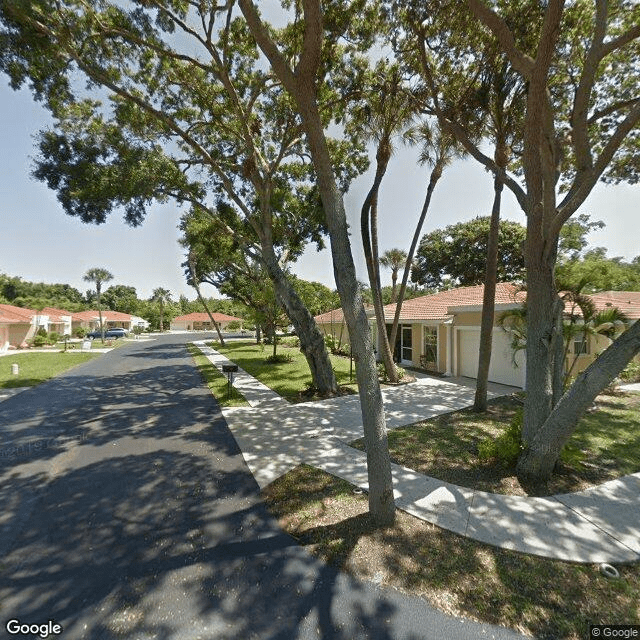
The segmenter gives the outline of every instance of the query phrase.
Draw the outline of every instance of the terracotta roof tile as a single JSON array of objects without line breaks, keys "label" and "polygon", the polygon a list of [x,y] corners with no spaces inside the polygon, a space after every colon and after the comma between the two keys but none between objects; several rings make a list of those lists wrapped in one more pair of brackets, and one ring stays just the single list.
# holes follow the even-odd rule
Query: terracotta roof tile
[{"label": "terracotta roof tile", "polygon": [[[130,314],[109,310],[102,310],[102,319],[108,321],[123,321],[127,322],[131,320],[131,316]],[[72,318],[76,320],[92,320],[100,318],[98,310],[89,310],[72,314]]]},{"label": "terracotta roof tile", "polygon": [[[484,284],[474,286],[460,287],[404,301],[401,310],[400,321],[423,320],[444,320],[452,317],[448,308],[483,305]],[[520,303],[525,298],[519,286],[511,283],[497,283],[496,288],[495,304],[509,304]],[[396,307],[395,303],[384,306],[386,320],[393,320]]]},{"label": "terracotta roof tile", "polygon": [[3,322],[22,323],[31,323],[32,318],[36,315],[38,315],[38,311],[6,304],[0,304],[0,316]]},{"label": "terracotta roof tile", "polygon": [[[189,314],[173,318],[173,321],[209,322],[211,321],[208,314],[204,312],[194,312]],[[243,322],[241,318],[236,317],[217,312],[212,312],[212,315],[216,322],[230,322],[234,321]]]},{"label": "terracotta roof tile", "polygon": [[601,311],[611,307],[616,307],[621,311],[626,314],[629,319],[636,319],[640,318],[640,292],[628,291],[606,291],[593,294],[589,296],[593,301],[596,307],[597,311]]}]

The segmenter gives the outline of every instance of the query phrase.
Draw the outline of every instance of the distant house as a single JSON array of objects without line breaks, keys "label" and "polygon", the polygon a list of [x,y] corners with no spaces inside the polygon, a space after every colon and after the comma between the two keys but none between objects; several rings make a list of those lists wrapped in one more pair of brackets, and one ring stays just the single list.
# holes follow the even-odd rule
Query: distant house
[{"label": "distant house", "polygon": [[[484,285],[457,288],[408,300],[402,304],[397,340],[393,348],[396,361],[406,366],[411,366],[441,374],[475,378],[477,374],[481,317]],[[489,381],[525,388],[525,351],[513,352],[510,334],[494,325]],[[613,306],[618,307],[632,321],[640,318],[640,292],[604,292],[591,295],[598,310]],[[573,359],[573,354],[580,355],[573,372],[581,371],[612,342],[606,337],[586,334],[583,345],[582,336],[571,346],[568,361]],[[503,312],[520,308],[527,295],[512,283],[498,283],[496,288],[495,307],[495,323]],[[348,336],[341,309],[316,316],[316,323],[325,335],[342,336],[341,342],[348,342]],[[379,351],[379,336],[373,311],[367,310],[374,343]],[[386,329],[389,334],[396,307],[395,303],[384,307]]]},{"label": "distant house", "polygon": [[65,310],[49,307],[45,307],[40,313],[41,316],[46,316],[47,320],[47,324],[46,328],[47,332],[55,332],[63,336],[66,335],[71,335],[73,330],[72,321],[73,313]]},{"label": "distant house", "polygon": [[[102,310],[102,319],[103,323],[106,328],[113,328],[120,327],[130,331],[133,327],[132,316],[130,314],[109,310]],[[99,311],[95,310],[89,310],[76,313],[72,316],[74,330],[79,326],[89,331],[100,329]]]},{"label": "distant house", "polygon": [[[171,330],[178,331],[206,331],[215,329],[207,313],[196,312],[173,318],[170,325]],[[240,323],[240,328],[242,327],[243,319],[236,317],[227,315],[222,313],[215,312],[211,314],[222,331],[226,330],[230,323]]]},{"label": "distant house", "polygon": [[9,346],[18,347],[34,336],[37,330],[37,311],[6,304],[0,304],[0,350],[6,350]]}]

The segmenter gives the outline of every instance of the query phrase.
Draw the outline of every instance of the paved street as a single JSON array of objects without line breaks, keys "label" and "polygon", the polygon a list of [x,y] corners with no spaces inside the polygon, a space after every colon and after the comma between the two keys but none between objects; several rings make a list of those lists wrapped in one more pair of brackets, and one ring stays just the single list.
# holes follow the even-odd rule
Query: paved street
[{"label": "paved street", "polygon": [[64,640],[85,638],[258,640],[331,639],[432,639],[520,638],[513,632],[448,617],[416,599],[349,578],[315,560],[279,529],[260,501],[258,489],[212,396],[204,386],[183,344],[197,336],[172,335],[147,343],[130,343],[41,386],[24,391],[0,403],[0,622],[16,619],[29,625],[52,620],[62,626]]}]

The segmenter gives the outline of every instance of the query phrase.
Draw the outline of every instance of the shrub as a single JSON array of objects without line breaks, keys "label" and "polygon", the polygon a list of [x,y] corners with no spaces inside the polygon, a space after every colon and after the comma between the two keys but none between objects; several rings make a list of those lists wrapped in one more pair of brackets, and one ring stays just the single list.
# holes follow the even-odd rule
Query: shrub
[{"label": "shrub", "polygon": [[[378,362],[377,367],[378,375],[379,379],[385,382],[388,382],[388,378],[385,366],[383,362]],[[399,380],[403,380],[405,376],[406,372],[403,368],[396,365],[396,372]]]},{"label": "shrub", "polygon": [[621,372],[620,377],[624,382],[631,383],[640,382],[640,362],[635,361],[631,361],[623,371]]},{"label": "shrub", "polygon": [[41,347],[48,343],[47,342],[46,332],[45,331],[45,335],[41,335],[39,330],[38,332],[34,337],[31,342],[32,346],[37,347]]},{"label": "shrub", "polygon": [[59,334],[56,332],[51,332],[48,336],[47,340],[48,344],[54,345],[55,344],[61,339]]},{"label": "shrub", "polygon": [[78,338],[84,338],[87,333],[87,330],[83,327],[78,327],[73,331],[74,335]]},{"label": "shrub", "polygon": [[280,341],[281,345],[285,347],[291,348],[295,348],[300,346],[300,341],[299,337],[295,336],[291,336],[293,337],[282,338]]},{"label": "shrub", "polygon": [[496,438],[487,438],[480,442],[478,446],[479,459],[484,461],[493,459],[501,461],[510,466],[515,466],[519,456],[523,449],[522,440],[523,411],[519,409],[504,432]]},{"label": "shrub", "polygon": [[269,364],[280,364],[289,363],[293,361],[293,356],[290,354],[278,354],[274,355],[272,354],[265,359],[265,362]]}]

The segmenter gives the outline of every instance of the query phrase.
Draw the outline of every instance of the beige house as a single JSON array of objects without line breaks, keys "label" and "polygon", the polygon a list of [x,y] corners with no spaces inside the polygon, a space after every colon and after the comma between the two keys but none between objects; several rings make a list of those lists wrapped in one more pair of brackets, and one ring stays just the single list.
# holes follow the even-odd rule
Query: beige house
[{"label": "beige house", "polygon": [[[102,310],[102,320],[105,328],[123,328],[131,332],[134,323],[130,314],[109,310]],[[72,315],[73,330],[80,326],[89,331],[100,329],[100,315],[98,310],[90,310],[76,313]]]},{"label": "beige house", "polygon": [[[445,375],[475,378],[477,374],[482,304],[484,285],[457,288],[408,300],[403,303],[400,316],[400,324],[394,352],[396,361],[405,366],[410,366]],[[496,325],[493,332],[491,360],[489,374],[490,381],[521,388],[525,387],[525,355],[524,350],[513,352],[511,334]],[[567,369],[574,358],[572,354],[578,354],[579,360],[574,368],[574,374],[585,367],[612,342],[604,336],[587,335],[568,346]],[[592,296],[598,309],[616,305],[632,320],[640,318],[640,292],[604,292]],[[496,288],[495,307],[496,324],[503,312],[520,308],[527,295],[512,283],[498,283]],[[315,317],[319,327],[325,335],[342,336],[342,343],[349,341],[341,309]],[[388,334],[395,314],[395,303],[384,307]],[[372,310],[367,312],[375,345],[379,345],[375,318]]]},{"label": "beige house", "polygon": [[18,347],[26,343],[26,341],[33,337],[37,329],[37,311],[5,304],[0,304],[0,351],[4,351],[10,347]]},{"label": "beige house", "polygon": [[[180,331],[207,331],[215,329],[207,313],[194,312],[189,314],[173,318],[170,325],[171,330]],[[215,312],[211,314],[219,326],[221,331],[225,331],[230,323],[240,323],[240,328],[242,327],[243,319],[236,317],[227,315],[222,313]]]},{"label": "beige house", "polygon": [[[578,333],[574,338],[569,348],[566,364],[567,369],[572,366],[574,358],[577,360],[573,367],[572,376],[576,375],[582,371],[601,353],[613,342],[604,335],[584,334]],[[588,295],[594,303],[596,313],[613,307],[618,308],[627,318],[630,323],[640,320],[640,292],[628,291],[607,291]],[[633,359],[640,363],[640,354]]]}]

